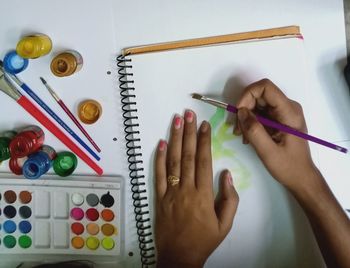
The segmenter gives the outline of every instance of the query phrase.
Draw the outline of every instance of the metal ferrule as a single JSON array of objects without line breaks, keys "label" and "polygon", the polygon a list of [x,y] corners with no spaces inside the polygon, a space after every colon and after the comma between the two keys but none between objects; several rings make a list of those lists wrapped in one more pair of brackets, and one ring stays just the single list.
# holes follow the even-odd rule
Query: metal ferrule
[{"label": "metal ferrule", "polygon": [[216,100],[203,96],[202,96],[201,100],[205,102],[221,108],[226,109],[227,109],[228,104],[220,101]]},{"label": "metal ferrule", "polygon": [[2,66],[0,66],[0,90],[12,98],[17,101],[22,95],[21,94],[17,89],[11,82],[6,75]]},{"label": "metal ferrule", "polygon": [[52,96],[57,102],[61,100],[60,99],[53,89],[47,84],[45,84],[46,87]]}]

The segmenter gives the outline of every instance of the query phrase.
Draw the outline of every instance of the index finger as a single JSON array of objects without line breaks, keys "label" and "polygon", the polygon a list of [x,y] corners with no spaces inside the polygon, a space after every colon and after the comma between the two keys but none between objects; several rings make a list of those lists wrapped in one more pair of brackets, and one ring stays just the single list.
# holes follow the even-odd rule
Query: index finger
[{"label": "index finger", "polygon": [[262,99],[270,106],[274,108],[284,107],[285,104],[289,102],[289,100],[281,90],[272,82],[268,79],[263,79],[250,85],[245,89],[242,95],[237,104],[237,108],[245,107],[252,111],[256,107],[258,99]]}]

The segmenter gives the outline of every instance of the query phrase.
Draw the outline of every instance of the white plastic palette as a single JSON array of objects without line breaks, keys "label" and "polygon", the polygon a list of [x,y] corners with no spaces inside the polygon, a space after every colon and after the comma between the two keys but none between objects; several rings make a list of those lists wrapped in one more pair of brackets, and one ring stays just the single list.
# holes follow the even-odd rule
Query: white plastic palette
[{"label": "white plastic palette", "polygon": [[[74,177],[74,180],[64,180],[42,179],[34,181],[23,179],[0,179],[0,207],[1,211],[0,220],[1,227],[0,232],[0,254],[68,254],[102,256],[121,256],[124,246],[122,216],[123,218],[122,178],[109,178],[100,177],[98,182],[83,180],[87,177]],[[31,201],[23,200],[23,195],[31,193]]]}]

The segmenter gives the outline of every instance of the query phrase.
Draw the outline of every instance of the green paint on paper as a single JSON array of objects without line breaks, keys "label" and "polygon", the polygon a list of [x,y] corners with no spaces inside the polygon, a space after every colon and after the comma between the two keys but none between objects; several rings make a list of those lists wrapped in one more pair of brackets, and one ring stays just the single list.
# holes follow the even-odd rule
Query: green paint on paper
[{"label": "green paint on paper", "polygon": [[209,123],[211,124],[212,132],[212,150],[213,158],[216,162],[218,160],[227,162],[229,166],[227,167],[233,175],[236,189],[240,190],[244,190],[250,186],[250,173],[244,164],[240,160],[237,156],[237,153],[234,149],[232,145],[232,141],[239,138],[233,134],[232,125],[231,125],[225,121],[225,110],[221,108],[217,108],[215,114],[210,118]]}]

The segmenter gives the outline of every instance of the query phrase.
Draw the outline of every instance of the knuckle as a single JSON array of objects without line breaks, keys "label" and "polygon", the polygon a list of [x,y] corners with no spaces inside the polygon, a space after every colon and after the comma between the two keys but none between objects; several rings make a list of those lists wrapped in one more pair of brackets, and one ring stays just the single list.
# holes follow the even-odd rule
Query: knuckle
[{"label": "knuckle", "polygon": [[194,124],[190,125],[192,126],[186,126],[184,132],[184,136],[194,136],[194,135],[196,132],[197,131],[195,127],[194,128]]},{"label": "knuckle", "polygon": [[258,134],[260,130],[260,125],[255,121],[251,122],[249,123],[251,124],[247,124],[246,128],[248,132],[249,132],[251,136],[255,136],[258,135]]},{"label": "knuckle", "polygon": [[189,151],[184,151],[182,155],[182,162],[185,163],[193,162],[195,157],[194,153]]},{"label": "knuckle", "polygon": [[[204,135],[203,133],[200,137],[199,142],[199,146],[210,146],[211,142],[211,140],[209,134],[205,133]],[[206,132],[210,133],[210,129]]]},{"label": "knuckle", "polygon": [[267,78],[264,78],[260,80],[260,83],[264,85],[268,85],[272,84],[272,81],[271,80]]},{"label": "knuckle", "polygon": [[301,104],[299,102],[292,100],[291,102],[293,106],[293,108],[294,108],[296,112],[300,114],[303,113],[303,108]]},{"label": "knuckle", "polygon": [[201,157],[198,162],[197,165],[198,163],[198,168],[201,169],[207,168],[211,163],[210,159],[206,157]]},{"label": "knuckle", "polygon": [[178,170],[180,167],[180,162],[178,160],[172,159],[170,161],[169,159],[168,166],[170,170]]}]

